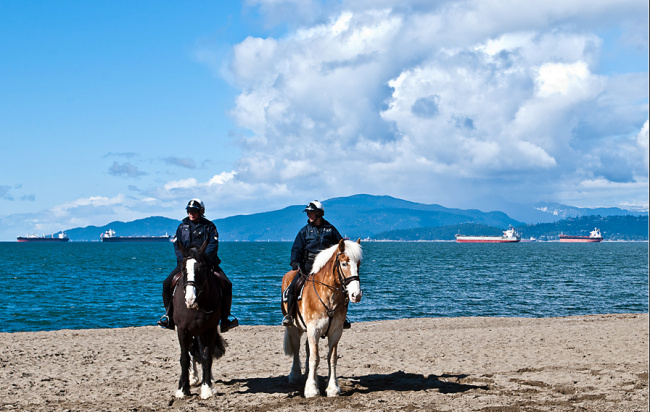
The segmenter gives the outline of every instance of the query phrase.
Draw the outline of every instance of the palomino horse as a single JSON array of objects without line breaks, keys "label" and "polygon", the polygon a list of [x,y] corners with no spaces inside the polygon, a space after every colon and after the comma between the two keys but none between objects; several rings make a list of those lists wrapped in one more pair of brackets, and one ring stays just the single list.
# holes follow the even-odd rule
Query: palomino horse
[{"label": "palomino horse", "polygon": [[[326,394],[330,397],[339,395],[341,391],[336,378],[337,346],[342,334],[344,321],[347,313],[348,302],[359,302],[363,294],[360,288],[359,267],[362,256],[360,241],[341,240],[338,244],[320,252],[315,259],[312,271],[305,283],[301,301],[296,302],[296,312],[293,325],[286,328],[284,339],[284,350],[286,355],[293,356],[293,363],[289,378],[289,383],[297,383],[301,377],[301,366],[299,357],[301,336],[307,331],[305,370],[306,378],[304,394],[307,398],[320,395],[317,380],[317,369],[319,362],[318,339],[327,336],[329,349],[328,354],[329,377]],[[291,271],[283,276],[282,291],[287,287],[296,271]],[[282,303],[283,315],[287,310],[286,303]]]},{"label": "palomino horse", "polygon": [[[178,242],[178,247],[184,257],[181,263],[182,276],[174,289],[174,295],[173,299],[174,311],[173,315],[181,351],[181,375],[175,397],[180,399],[190,395],[190,384],[198,383],[196,376],[196,360],[200,360],[202,368],[202,377],[200,393],[200,398],[207,399],[213,395],[211,369],[213,358],[218,359],[225,353],[225,342],[218,332],[218,326],[220,318],[220,291],[217,278],[212,272],[206,253],[207,241],[198,250],[194,248],[187,250]],[[190,365],[192,374],[196,381],[190,382]]]}]

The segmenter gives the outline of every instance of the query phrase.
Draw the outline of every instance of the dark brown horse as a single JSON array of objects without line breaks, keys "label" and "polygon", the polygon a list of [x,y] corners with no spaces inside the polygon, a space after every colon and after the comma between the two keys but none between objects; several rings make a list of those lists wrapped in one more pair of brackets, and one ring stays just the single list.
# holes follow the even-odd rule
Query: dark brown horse
[{"label": "dark brown horse", "polygon": [[206,399],[213,395],[211,369],[213,358],[218,359],[225,353],[225,342],[219,333],[218,328],[221,312],[221,297],[217,277],[212,273],[211,266],[205,253],[207,241],[198,249],[194,248],[187,250],[179,243],[177,245],[184,257],[181,264],[182,276],[174,289],[173,303],[174,307],[174,312],[173,316],[177,331],[181,352],[181,375],[175,397],[180,399],[191,394],[189,385],[199,382],[190,382],[190,366],[196,372],[196,362],[200,361],[202,368],[202,376],[200,394],[201,398]]},{"label": "dark brown horse", "polygon": [[[286,355],[293,356],[293,363],[289,379],[292,384],[301,380],[301,368],[299,354],[302,333],[307,332],[305,369],[306,381],[304,391],[304,397],[312,397],[320,395],[316,371],[319,363],[318,342],[321,337],[327,337],[329,348],[328,357],[329,375],[326,396],[338,396],[341,390],[336,378],[337,346],[343,331],[343,324],[346,317],[349,302],[359,302],[363,294],[360,288],[359,267],[362,256],[360,241],[341,240],[338,244],[320,252],[315,259],[311,273],[306,280],[301,300],[297,302],[297,312],[292,326],[285,328],[284,349]],[[283,276],[282,291],[289,285],[296,271],[291,271]],[[286,315],[286,303],[282,303],[282,313]]]}]

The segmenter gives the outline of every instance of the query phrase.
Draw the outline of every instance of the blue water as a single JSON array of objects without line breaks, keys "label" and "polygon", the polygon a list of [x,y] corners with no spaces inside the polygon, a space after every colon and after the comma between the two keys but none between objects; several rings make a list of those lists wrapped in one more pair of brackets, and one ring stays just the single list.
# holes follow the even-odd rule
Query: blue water
[{"label": "blue water", "polygon": [[[364,261],[361,267],[363,298],[359,304],[350,304],[349,317],[354,322],[420,317],[494,316],[513,317],[550,317],[610,313],[648,313],[648,243],[603,243],[588,244],[537,243],[499,244],[413,243],[364,243]],[[153,325],[163,312],[161,297],[162,281],[176,264],[171,244],[79,243],[45,244],[0,242],[2,299],[0,305],[0,332],[34,331],[66,329],[105,328]],[[279,308],[281,276],[287,271],[291,244],[279,242],[263,243],[222,242],[219,250],[223,268],[234,284],[233,313],[244,325],[279,325],[282,316]]]}]

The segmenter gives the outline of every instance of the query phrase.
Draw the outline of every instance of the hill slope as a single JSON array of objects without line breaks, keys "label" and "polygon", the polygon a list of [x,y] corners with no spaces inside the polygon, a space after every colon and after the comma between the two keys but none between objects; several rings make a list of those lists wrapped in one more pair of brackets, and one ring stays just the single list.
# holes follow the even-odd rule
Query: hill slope
[{"label": "hill slope", "polygon": [[[525,226],[523,222],[512,218],[502,212],[485,212],[475,209],[454,209],[435,204],[422,204],[386,196],[361,195],[334,198],[322,202],[326,211],[325,218],[335,225],[342,235],[353,239],[363,238],[418,240],[432,240],[436,239],[453,240],[453,235],[460,231],[465,234],[490,232],[498,235],[510,225],[517,227],[525,237],[548,235],[552,236],[562,230],[568,233],[575,228],[568,223],[558,227],[551,223]],[[306,222],[303,205],[295,205],[278,210],[248,215],[239,215],[215,220],[222,241],[293,241],[297,232]],[[117,236],[132,236],[173,235],[180,221],[158,216],[127,222],[115,221],[101,227],[91,226],[65,230],[71,241],[99,241],[101,233],[113,228]],[[605,233],[628,233],[636,239],[640,236],[626,226],[616,227],[625,223],[608,215],[596,225]],[[576,219],[581,230],[591,230],[595,223],[584,223]],[[647,222],[645,235],[647,240]],[[619,234],[620,239],[626,235]]]},{"label": "hill slope", "polygon": [[[434,204],[429,205],[406,201],[388,196],[356,195],[348,197],[333,198],[322,202],[326,211],[325,218],[335,225],[342,235],[352,238],[366,238],[385,231],[423,227],[435,227],[466,223],[473,223],[505,228],[509,225],[519,225],[523,223],[513,219],[501,212],[483,212],[475,209],[469,210],[447,208]],[[306,215],[302,212],[305,205],[295,205],[278,210],[248,215],[239,215],[215,220],[222,241],[293,241],[299,229],[306,224]],[[65,231],[72,241],[98,241],[100,234],[109,229],[115,230],[118,236],[174,234],[180,221],[161,217],[153,217],[130,222],[113,222],[100,227],[92,226]]]}]

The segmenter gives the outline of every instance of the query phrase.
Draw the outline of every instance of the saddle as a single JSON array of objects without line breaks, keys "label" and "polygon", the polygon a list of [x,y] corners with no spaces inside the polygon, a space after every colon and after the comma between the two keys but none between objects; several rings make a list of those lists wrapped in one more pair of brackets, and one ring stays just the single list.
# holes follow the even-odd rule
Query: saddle
[{"label": "saddle", "polygon": [[[305,282],[308,276],[304,274],[300,269],[294,276],[298,276],[298,279],[296,281],[295,287],[293,291],[295,297],[297,301],[301,300],[304,288]],[[291,281],[288,287],[283,290],[282,295],[282,302],[288,302],[291,285]]]}]

